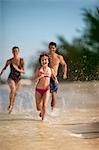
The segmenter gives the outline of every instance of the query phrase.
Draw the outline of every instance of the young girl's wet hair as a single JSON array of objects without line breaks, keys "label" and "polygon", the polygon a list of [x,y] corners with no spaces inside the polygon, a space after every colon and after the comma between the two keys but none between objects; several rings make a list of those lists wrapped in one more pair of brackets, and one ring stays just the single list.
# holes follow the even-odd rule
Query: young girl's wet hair
[{"label": "young girl's wet hair", "polygon": [[47,58],[48,56],[48,62],[49,60],[48,67],[50,63],[50,59],[48,54],[44,53],[40,55],[39,60],[40,65],[41,65],[41,61],[42,57],[46,56]]}]

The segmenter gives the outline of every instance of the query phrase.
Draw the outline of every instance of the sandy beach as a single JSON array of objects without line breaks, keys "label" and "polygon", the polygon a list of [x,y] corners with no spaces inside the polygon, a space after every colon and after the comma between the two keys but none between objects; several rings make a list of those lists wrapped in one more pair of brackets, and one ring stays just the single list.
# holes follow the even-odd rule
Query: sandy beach
[{"label": "sandy beach", "polygon": [[7,85],[0,85],[0,150],[57,150],[99,150],[99,81],[93,81],[91,82],[83,82],[59,83],[59,91],[57,97],[57,106],[55,112],[51,112],[50,105],[50,98],[49,101],[48,108],[48,112],[46,120],[42,122],[38,116],[38,113],[36,112],[34,95],[35,91],[34,89],[34,85],[23,85],[20,91],[17,96],[13,112],[9,115],[7,110],[9,89]]}]

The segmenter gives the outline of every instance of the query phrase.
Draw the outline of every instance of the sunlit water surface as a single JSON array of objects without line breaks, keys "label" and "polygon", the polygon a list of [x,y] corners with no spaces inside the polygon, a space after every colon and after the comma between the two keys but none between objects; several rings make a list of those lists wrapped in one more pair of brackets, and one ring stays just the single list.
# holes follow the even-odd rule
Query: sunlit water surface
[{"label": "sunlit water surface", "polygon": [[34,92],[34,86],[23,86],[17,96],[14,108],[12,114],[8,114],[7,108],[8,106],[8,99],[9,89],[7,85],[1,85],[0,88],[0,150],[98,150],[99,148],[99,82],[94,81],[92,82],[79,82],[60,84],[59,89],[57,96],[57,106],[55,111],[51,112],[50,104],[51,98],[49,100],[48,109],[48,113],[45,121],[41,121],[36,110]]}]

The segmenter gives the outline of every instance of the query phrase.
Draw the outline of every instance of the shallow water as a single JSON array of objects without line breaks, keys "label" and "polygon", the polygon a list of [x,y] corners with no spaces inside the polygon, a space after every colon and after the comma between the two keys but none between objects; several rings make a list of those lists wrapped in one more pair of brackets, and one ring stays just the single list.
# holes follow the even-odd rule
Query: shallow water
[{"label": "shallow water", "polygon": [[9,115],[7,110],[8,102],[8,97],[9,89],[7,85],[0,86],[0,150],[46,150],[44,149],[51,150],[78,150],[99,150],[99,91],[99,82],[76,82],[70,83],[60,84],[58,93],[57,98],[57,107],[54,113],[50,110],[50,99],[48,106],[48,114],[45,121],[41,121],[36,111],[34,93],[34,87],[30,86],[23,86],[17,96],[13,112]]}]

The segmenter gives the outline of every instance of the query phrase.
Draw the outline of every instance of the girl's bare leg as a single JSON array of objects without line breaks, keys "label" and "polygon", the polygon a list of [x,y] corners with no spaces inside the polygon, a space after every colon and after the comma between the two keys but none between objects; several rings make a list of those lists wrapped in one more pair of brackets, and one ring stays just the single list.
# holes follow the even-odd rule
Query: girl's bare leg
[{"label": "girl's bare leg", "polygon": [[41,118],[42,114],[41,115],[42,110],[42,97],[40,93],[36,92],[35,95],[36,101],[36,105],[37,111],[40,111],[40,114],[39,114]]},{"label": "girl's bare leg", "polygon": [[42,119],[43,121],[47,113],[47,107],[50,93],[49,89],[44,95],[43,98],[42,113]]}]

